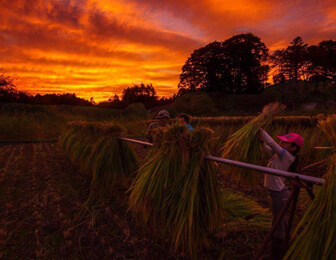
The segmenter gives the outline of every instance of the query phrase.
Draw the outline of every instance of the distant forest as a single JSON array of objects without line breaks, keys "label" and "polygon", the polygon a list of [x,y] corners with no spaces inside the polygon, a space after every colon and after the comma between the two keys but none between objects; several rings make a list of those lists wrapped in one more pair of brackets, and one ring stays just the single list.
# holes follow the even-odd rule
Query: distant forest
[{"label": "distant forest", "polygon": [[183,66],[179,78],[178,91],[172,98],[159,98],[152,84],[133,85],[124,89],[121,96],[116,95],[108,100],[97,104],[92,97],[90,101],[77,97],[75,93],[36,95],[35,96],[17,89],[12,78],[7,75],[4,71],[0,69],[0,102],[8,102],[55,105],[62,104],[88,106],[97,105],[102,107],[119,108],[124,108],[130,104],[140,102],[144,104],[147,109],[172,103],[176,97],[192,92],[200,91],[213,92],[219,91],[225,94],[258,94],[270,86],[269,77],[271,69],[274,84],[299,81],[313,82],[317,83],[326,82],[336,83],[336,40],[325,40],[315,45],[308,45],[301,37],[297,37],[285,48],[277,50],[269,55],[269,50],[260,38],[251,33],[235,35],[223,42],[215,41],[193,51]]},{"label": "distant forest", "polygon": [[301,37],[295,37],[288,47],[275,51],[270,55],[269,50],[260,38],[251,33],[247,33],[234,36],[222,42],[216,41],[194,51],[184,64],[180,78],[180,82],[178,86],[178,94],[200,90],[204,90],[209,92],[220,91],[230,94],[258,94],[271,84],[268,82],[270,70],[273,69],[273,83],[276,84],[301,80],[311,82],[323,82],[327,81],[336,82],[336,41],[331,40],[323,41],[316,45],[308,46]]}]

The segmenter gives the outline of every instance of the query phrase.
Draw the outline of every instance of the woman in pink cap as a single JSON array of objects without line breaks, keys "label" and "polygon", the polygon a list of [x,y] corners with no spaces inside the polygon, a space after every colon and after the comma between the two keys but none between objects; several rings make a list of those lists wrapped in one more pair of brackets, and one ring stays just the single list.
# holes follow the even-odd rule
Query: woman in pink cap
[{"label": "woman in pink cap", "polygon": [[[281,136],[276,136],[280,139],[279,143],[275,142],[263,129],[260,129],[259,134],[259,139],[261,143],[261,149],[271,156],[268,162],[267,167],[291,172],[295,172],[298,165],[298,154],[304,142],[303,138],[298,133],[291,133]],[[273,222],[274,222],[285,204],[289,197],[289,192],[284,182],[286,178],[265,174],[264,185],[269,191],[272,204]],[[277,227],[272,238],[271,249],[271,256],[267,259],[280,259],[282,246],[284,241],[287,224],[287,219],[285,217]]]}]

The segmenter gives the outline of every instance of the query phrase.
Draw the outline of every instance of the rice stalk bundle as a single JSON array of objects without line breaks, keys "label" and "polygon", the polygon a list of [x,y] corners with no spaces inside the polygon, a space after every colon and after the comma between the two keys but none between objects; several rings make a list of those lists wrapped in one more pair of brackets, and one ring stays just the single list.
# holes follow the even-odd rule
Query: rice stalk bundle
[{"label": "rice stalk bundle", "polygon": [[168,222],[179,228],[172,229],[170,233],[174,241],[174,247],[176,251],[179,248],[188,249],[190,253],[195,252],[198,246],[201,246],[203,242],[207,240],[207,235],[214,232],[218,228],[220,223],[224,220],[223,216],[222,199],[218,180],[216,174],[218,166],[214,163],[204,159],[204,155],[209,155],[209,146],[211,139],[212,131],[208,129],[200,129],[192,133],[190,153],[190,159],[186,170],[176,182],[176,187],[171,192],[169,199],[171,209],[168,216]]},{"label": "rice stalk bundle", "polygon": [[225,126],[226,125],[222,126],[213,127],[214,132],[214,136],[216,140],[215,142],[212,142],[212,148],[211,146],[212,154],[221,156],[220,155],[223,144],[224,144],[232,134],[234,132],[239,128],[239,126],[233,125],[229,125]]},{"label": "rice stalk bundle", "polygon": [[75,126],[74,122],[71,122],[67,124],[67,128],[65,132],[59,137],[58,141],[58,145],[61,149],[66,150],[67,142],[68,144],[69,140],[73,134],[76,134],[77,130]]},{"label": "rice stalk bundle", "polygon": [[321,146],[325,146],[330,147],[330,142],[326,136],[324,132],[323,133],[319,127],[314,127],[316,128],[307,128],[304,130],[302,130],[303,135],[302,135],[305,141],[305,145],[302,148],[300,152],[301,156],[300,156],[302,163],[303,166],[308,166],[308,165],[323,161],[324,160],[330,156],[332,150],[328,149],[329,150],[323,150],[315,149],[315,147]]},{"label": "rice stalk bundle", "polygon": [[251,229],[256,229],[265,231],[269,230],[271,222],[271,216],[270,211],[262,207],[256,202],[250,198],[248,198],[241,193],[232,191],[225,188],[222,192],[226,227],[231,231],[237,230],[244,231]]},{"label": "rice stalk bundle", "polygon": [[72,122],[68,124],[68,129],[59,139],[58,145],[65,150],[66,153],[72,163],[80,167],[83,172],[89,172],[90,168],[87,164],[87,160],[92,150],[93,145],[95,140],[94,129],[94,125],[84,122]]},{"label": "rice stalk bundle", "polygon": [[[334,153],[330,158],[328,168],[326,175],[326,180],[320,191],[304,215],[294,233],[299,235],[297,237],[293,242],[286,255],[285,254],[285,259],[320,259],[324,260],[331,259],[336,259],[336,207],[336,202],[335,198],[336,190],[336,156]],[[336,145],[336,115],[328,116],[327,120],[320,122],[320,126],[327,136],[335,149]],[[298,231],[303,228],[301,233]]]},{"label": "rice stalk bundle", "polygon": [[[260,163],[260,151],[258,137],[258,132],[260,127],[264,127],[268,125],[272,122],[272,118],[277,114],[284,110],[284,106],[278,103],[270,104],[265,106],[261,114],[254,118],[241,128],[231,135],[227,141],[222,149],[222,157],[228,159],[250,163]],[[225,174],[229,176],[234,180],[240,183],[252,185],[256,185],[256,175],[250,174],[247,170],[234,167],[230,166],[223,167]]]},{"label": "rice stalk bundle", "polygon": [[[108,132],[97,139],[93,146],[92,151],[88,159],[88,160],[92,162],[92,177],[89,201],[100,200],[104,198],[108,192],[112,189],[115,184],[125,185],[131,175],[135,173],[137,166],[136,154],[125,142],[118,140],[118,136],[120,136],[122,132],[122,128],[110,127],[107,126],[107,129],[115,131],[116,132]],[[106,131],[104,127],[103,131]]]},{"label": "rice stalk bundle", "polygon": [[204,159],[204,156],[209,154],[209,145],[212,138],[212,131],[208,129],[198,129],[190,133],[185,126],[173,125],[159,132],[154,138],[154,152],[150,153],[141,167],[131,189],[130,202],[130,207],[135,217],[139,217],[147,227],[156,229],[160,236],[168,238],[171,250],[177,252],[181,250],[186,251],[192,256],[207,240],[207,236],[218,228],[223,220],[222,199],[216,173],[217,165]]},{"label": "rice stalk bundle", "polygon": [[71,162],[75,165],[79,166],[81,171],[92,174],[89,202],[93,202],[95,200],[102,199],[115,183],[126,184],[127,178],[137,170],[137,160],[134,151],[129,147],[127,143],[118,140],[118,138],[123,132],[123,128],[115,124],[103,123],[79,122],[72,122],[68,124],[68,129],[59,139],[59,146],[65,150]]},{"label": "rice stalk bundle", "polygon": [[157,130],[154,136],[153,147],[147,156],[138,173],[130,190],[130,207],[135,214],[139,214],[147,226],[156,226],[160,227],[160,220],[162,220],[162,224],[164,224],[167,213],[166,203],[167,201],[167,195],[173,186],[174,180],[179,178],[187,166],[189,154],[187,145],[189,136],[186,128],[181,126],[173,125],[174,126],[169,126],[167,130],[161,128]]}]

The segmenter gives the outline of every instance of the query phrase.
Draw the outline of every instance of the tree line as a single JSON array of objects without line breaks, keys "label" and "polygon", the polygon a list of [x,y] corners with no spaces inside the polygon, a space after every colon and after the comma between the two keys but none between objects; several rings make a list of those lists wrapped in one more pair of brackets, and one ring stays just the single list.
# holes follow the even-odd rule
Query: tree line
[{"label": "tree line", "polygon": [[223,42],[215,41],[194,51],[184,64],[179,78],[178,91],[178,95],[199,90],[210,91],[220,91],[230,94],[257,94],[271,84],[268,81],[271,68],[273,71],[273,83],[276,84],[288,81],[296,81],[301,80],[313,82],[331,81],[332,83],[336,83],[336,41],[331,40],[323,41],[316,45],[309,46],[303,41],[302,37],[295,37],[288,47],[274,51],[273,54],[269,54],[269,50],[259,37],[251,33],[235,35]]},{"label": "tree line", "polygon": [[101,102],[97,105],[102,107],[117,108],[124,108],[133,103],[144,103],[146,110],[157,106],[161,106],[166,105],[173,102],[174,97],[167,98],[163,97],[159,98],[157,95],[156,91],[152,84],[146,84],[142,83],[138,85],[136,83],[134,86],[125,88],[122,93],[121,99],[118,95],[114,95],[114,97],[104,102]]},{"label": "tree line", "polygon": [[143,103],[147,109],[157,106],[162,106],[173,102],[173,97],[169,98],[164,98],[166,97],[159,98],[152,84],[146,84],[142,83],[138,85],[134,85],[123,90],[121,98],[116,94],[111,98],[106,101],[100,102],[97,105],[92,96],[90,100],[77,97],[75,93],[53,94],[48,94],[42,95],[38,94],[34,96],[24,91],[19,91],[13,83],[13,78],[6,76],[3,71],[0,75],[0,102],[13,103],[39,104],[42,105],[70,105],[89,106],[96,105],[100,107],[122,109],[133,103]]}]

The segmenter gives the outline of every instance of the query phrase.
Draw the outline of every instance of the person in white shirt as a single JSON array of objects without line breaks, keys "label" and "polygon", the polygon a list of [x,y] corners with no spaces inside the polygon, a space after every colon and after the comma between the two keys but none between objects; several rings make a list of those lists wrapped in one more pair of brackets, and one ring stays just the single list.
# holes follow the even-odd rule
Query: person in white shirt
[{"label": "person in white shirt", "polygon": [[[286,171],[295,172],[298,164],[298,157],[297,155],[304,143],[303,139],[299,134],[291,133],[281,136],[277,136],[280,140],[279,144],[274,141],[263,129],[260,129],[259,134],[259,139],[261,143],[261,149],[271,156],[266,167]],[[273,224],[289,197],[289,192],[284,182],[284,178],[267,174],[265,174],[264,185],[269,191],[271,199],[273,219]],[[271,255],[267,259],[280,259],[282,246],[285,238],[287,226],[287,219],[284,217],[277,227],[272,238]]]}]

